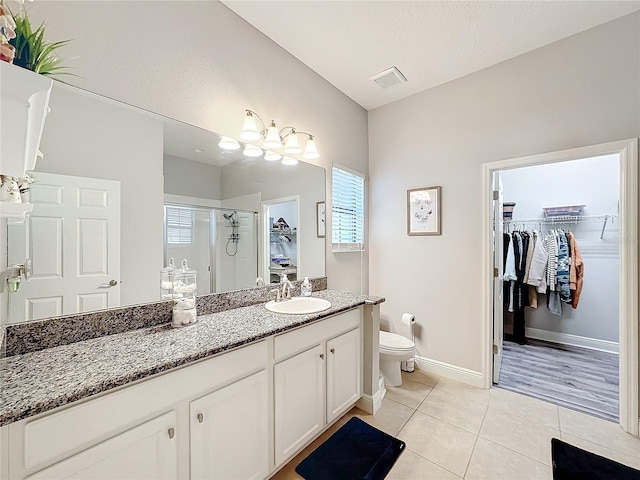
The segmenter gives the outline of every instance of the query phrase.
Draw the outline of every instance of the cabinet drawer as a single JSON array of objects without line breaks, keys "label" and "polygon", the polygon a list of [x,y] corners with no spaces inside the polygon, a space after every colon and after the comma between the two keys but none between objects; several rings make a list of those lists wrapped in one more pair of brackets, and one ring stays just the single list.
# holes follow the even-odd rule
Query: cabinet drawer
[{"label": "cabinet drawer", "polygon": [[316,344],[359,326],[361,318],[361,308],[357,308],[302,327],[290,332],[274,337],[274,360],[278,361],[297,353],[303,351]]},{"label": "cabinet drawer", "polygon": [[24,466],[28,469],[66,457],[122,431],[159,412],[166,411],[177,402],[230,383],[266,366],[268,360],[266,340],[180,369],[89,400],[75,406],[27,422],[24,426]]}]

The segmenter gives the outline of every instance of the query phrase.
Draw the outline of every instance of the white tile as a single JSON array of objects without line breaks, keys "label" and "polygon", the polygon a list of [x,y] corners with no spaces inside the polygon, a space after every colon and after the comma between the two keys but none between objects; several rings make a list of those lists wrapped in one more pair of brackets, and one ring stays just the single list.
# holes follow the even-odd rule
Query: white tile
[{"label": "white tile", "polygon": [[354,411],[355,415],[371,425],[393,436],[397,436],[400,430],[414,413],[416,410],[384,397],[381,409],[375,415],[371,415],[363,411],[358,409]]},{"label": "white tile", "polygon": [[528,420],[540,423],[550,428],[559,429],[558,408],[556,405],[537,399],[498,388],[492,390],[491,399],[489,405],[494,408],[522,417]]},{"label": "white tile", "polygon": [[563,432],[561,435],[561,439],[567,443],[582,449],[610,459],[636,469],[640,469],[640,451],[634,456],[629,456],[617,450],[614,450],[606,447]]},{"label": "white tile", "polygon": [[473,480],[512,480],[516,479],[521,480],[548,480],[552,478],[552,472],[551,467],[504,447],[483,438],[478,438],[464,479]]},{"label": "white tile", "polygon": [[423,413],[430,415],[446,422],[478,435],[487,408],[486,404],[478,403],[474,401],[468,400],[466,395],[462,396],[445,390],[437,389],[433,389],[419,407],[418,410]]},{"label": "white tile", "polygon": [[463,476],[472,452],[476,437],[475,435],[466,431],[420,412],[416,412],[397,436],[406,442],[408,449],[414,452],[459,476]]},{"label": "white tile", "polygon": [[640,439],[624,432],[618,424],[604,420],[588,415],[561,407],[559,406],[560,428],[562,432],[584,439],[611,449],[616,450],[625,455],[635,457],[640,457]]},{"label": "white tile", "polygon": [[414,409],[418,407],[433,388],[425,384],[403,378],[403,384],[397,387],[386,387],[387,392],[385,397]]},{"label": "white tile", "polygon": [[425,384],[426,385],[432,387],[436,385],[439,382],[440,378],[438,375],[416,368],[413,372],[401,372],[403,380],[404,381],[408,379],[409,380]]},{"label": "white tile", "polygon": [[462,478],[433,463],[406,448],[387,476],[386,480],[459,480]]},{"label": "white tile", "polygon": [[489,407],[480,432],[480,436],[545,464],[551,466],[551,437],[560,438],[560,432],[517,416]]},{"label": "white tile", "polygon": [[441,389],[455,394],[465,399],[488,405],[491,397],[491,390],[487,389],[483,389],[449,379],[445,378],[441,378],[436,385],[434,389]]}]

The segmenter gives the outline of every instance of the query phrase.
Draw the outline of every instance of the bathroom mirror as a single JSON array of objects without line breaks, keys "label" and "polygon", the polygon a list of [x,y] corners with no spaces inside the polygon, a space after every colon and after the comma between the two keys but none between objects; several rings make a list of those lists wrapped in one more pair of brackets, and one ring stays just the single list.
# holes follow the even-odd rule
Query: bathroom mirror
[{"label": "bathroom mirror", "polygon": [[173,256],[178,266],[184,257],[198,273],[198,294],[254,287],[258,275],[268,283],[272,277],[270,267],[282,266],[271,260],[269,206],[278,198],[296,198],[296,218],[284,219],[296,227],[286,237],[294,240],[298,259],[288,267],[295,267],[297,278],[325,276],[325,240],[316,236],[316,203],[325,200],[325,169],[303,162],[289,166],[243,155],[243,144],[236,151],[219,148],[220,135],[63,84],[55,82],[40,148],[45,156],[37,161],[30,195],[34,208],[27,222],[7,225],[7,263],[22,263],[27,256],[33,263],[32,279],[8,296],[9,323],[151,302],[161,300],[160,271]]}]

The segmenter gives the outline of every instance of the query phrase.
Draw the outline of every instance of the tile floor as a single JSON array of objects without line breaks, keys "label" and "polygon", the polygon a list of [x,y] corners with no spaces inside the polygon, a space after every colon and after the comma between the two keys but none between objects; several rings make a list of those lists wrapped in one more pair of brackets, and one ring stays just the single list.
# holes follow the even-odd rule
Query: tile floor
[{"label": "tile floor", "polygon": [[374,417],[355,407],[272,478],[279,480],[300,479],[294,467],[351,417],[357,416],[374,426],[405,441],[408,446],[388,476],[389,480],[482,479],[499,480],[552,479],[550,439],[556,437],[584,449],[640,469],[640,439],[627,434],[616,424],[522,395],[500,389],[484,390],[416,370],[412,374],[403,373],[403,386],[389,387],[381,409]]}]

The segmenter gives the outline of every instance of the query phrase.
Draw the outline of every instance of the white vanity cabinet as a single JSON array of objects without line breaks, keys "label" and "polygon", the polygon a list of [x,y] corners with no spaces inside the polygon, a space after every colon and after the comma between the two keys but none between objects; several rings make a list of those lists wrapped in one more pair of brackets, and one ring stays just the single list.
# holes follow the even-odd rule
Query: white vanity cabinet
[{"label": "white vanity cabinet", "polygon": [[[2,428],[2,456],[8,459],[8,479],[39,478],[118,479],[219,478],[265,478],[268,472],[268,427],[269,423],[268,354],[267,340],[258,342],[101,395],[53,412],[26,419]],[[202,413],[202,424],[197,420]]]},{"label": "white vanity cabinet", "polygon": [[192,479],[247,480],[265,478],[269,471],[269,398],[268,375],[265,369],[194,401],[190,405],[190,462]]},{"label": "white vanity cabinet", "polygon": [[275,436],[275,465],[279,466],[309,443],[329,423],[334,421],[361,397],[361,309],[356,309],[281,335],[274,338],[274,392]]},{"label": "white vanity cabinet", "polygon": [[177,369],[100,394],[55,410],[12,423],[0,429],[0,477],[12,479],[204,479],[262,479],[268,477],[313,440],[360,399],[362,390],[362,363],[363,308],[356,308]]},{"label": "white vanity cabinet", "polygon": [[54,479],[149,479],[178,479],[177,471],[178,449],[175,435],[176,415],[174,410],[159,417],[141,424],[114,437],[28,477],[27,480]]}]

